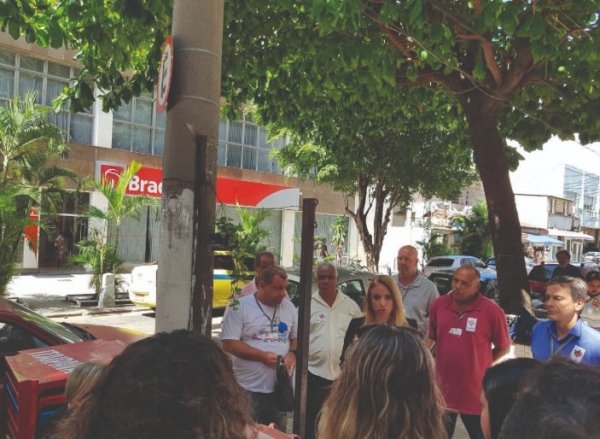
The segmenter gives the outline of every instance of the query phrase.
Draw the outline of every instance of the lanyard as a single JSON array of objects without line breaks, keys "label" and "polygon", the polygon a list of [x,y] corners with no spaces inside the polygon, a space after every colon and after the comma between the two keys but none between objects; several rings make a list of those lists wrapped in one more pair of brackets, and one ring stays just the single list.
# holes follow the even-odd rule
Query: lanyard
[{"label": "lanyard", "polygon": [[[556,354],[560,353],[560,352],[568,343],[572,341],[574,337],[571,333],[562,344],[560,344],[556,352]],[[551,335],[550,340],[550,347],[551,353],[550,357],[552,357],[555,355],[554,348],[554,339]]]},{"label": "lanyard", "polygon": [[261,305],[256,296],[256,292],[254,295],[254,297],[256,302],[259,308],[263,314],[269,321],[271,323],[271,327],[273,327],[276,315],[277,307],[278,306],[275,307],[272,318],[269,318],[269,317],[264,310]]}]

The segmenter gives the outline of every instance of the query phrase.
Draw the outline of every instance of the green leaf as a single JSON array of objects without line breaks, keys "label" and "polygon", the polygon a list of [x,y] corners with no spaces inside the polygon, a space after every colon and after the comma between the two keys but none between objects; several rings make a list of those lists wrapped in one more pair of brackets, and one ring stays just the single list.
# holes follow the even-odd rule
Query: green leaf
[{"label": "green leaf", "polygon": [[540,38],[544,35],[546,29],[545,26],[544,21],[541,15],[542,14],[537,14],[529,30],[529,34],[532,40],[536,40]]},{"label": "green leaf", "polygon": [[14,39],[18,39],[20,36],[20,28],[18,23],[14,20],[10,20],[8,25],[8,29],[10,36]]},{"label": "green leaf", "polygon": [[422,0],[415,0],[412,4],[412,6],[409,13],[409,23],[414,25],[416,21],[421,18],[422,9],[423,3],[422,5]]},{"label": "green leaf", "polygon": [[444,32],[442,27],[439,23],[435,22],[436,23],[433,23],[430,29],[429,37],[433,43],[437,43],[441,41],[443,37]]}]

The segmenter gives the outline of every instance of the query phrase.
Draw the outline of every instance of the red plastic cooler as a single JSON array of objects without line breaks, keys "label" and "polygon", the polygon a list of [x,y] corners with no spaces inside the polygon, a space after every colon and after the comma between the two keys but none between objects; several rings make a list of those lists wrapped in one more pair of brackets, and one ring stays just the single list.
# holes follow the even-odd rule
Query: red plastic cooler
[{"label": "red plastic cooler", "polygon": [[22,352],[14,356],[5,358],[5,377],[3,405],[4,421],[6,437],[14,439],[34,439],[36,428],[40,421],[46,417],[51,415],[57,407],[66,402],[64,395],[64,388],[69,373],[80,364],[90,362],[107,364],[126,347],[125,343],[117,341],[97,340],[86,342],[35,349]]}]

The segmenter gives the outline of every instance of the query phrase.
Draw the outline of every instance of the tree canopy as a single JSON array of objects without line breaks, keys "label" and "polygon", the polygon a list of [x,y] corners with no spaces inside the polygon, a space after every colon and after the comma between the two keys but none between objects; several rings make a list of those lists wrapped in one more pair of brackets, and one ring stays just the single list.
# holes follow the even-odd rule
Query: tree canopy
[{"label": "tree canopy", "polygon": [[[331,131],[326,123],[322,126],[315,123],[312,130],[305,132],[303,136],[293,134],[291,143],[277,154],[281,166],[287,167],[291,174],[329,184],[336,190],[344,193],[346,197],[346,211],[356,224],[367,258],[367,266],[374,271],[378,269],[380,253],[392,213],[397,207],[406,208],[412,200],[414,194],[418,192],[426,197],[439,196],[443,198],[452,198],[473,181],[474,175],[470,149],[459,144],[452,144],[456,139],[450,132],[404,128],[382,127],[357,132],[353,126],[360,123],[353,118],[335,119]],[[348,196],[356,197],[355,209],[350,209],[347,200]],[[366,219],[372,214],[372,221]]]},{"label": "tree canopy", "polygon": [[[520,307],[520,293],[528,288],[521,250],[519,221],[508,172],[515,164],[515,154],[505,145],[507,136],[516,140],[529,150],[541,147],[553,133],[566,139],[578,134],[582,143],[600,139],[600,121],[596,118],[600,105],[597,71],[600,67],[599,9],[596,0],[561,2],[554,0],[407,0],[399,3],[388,0],[283,0],[278,2],[248,1],[226,1],[223,58],[222,96],[229,102],[229,115],[251,100],[265,121],[301,132],[306,121],[321,121],[324,109],[351,110],[382,100],[384,104],[375,114],[385,123],[402,112],[423,128],[437,124],[453,115],[465,122],[486,194],[493,243],[497,254],[500,288],[505,309]],[[34,3],[24,0],[5,0],[0,5],[3,26],[14,38],[24,34],[28,41],[57,47],[66,42],[77,51],[84,68],[69,93],[74,111],[91,104],[93,84],[104,90],[103,108],[113,108],[155,83],[160,49],[168,29],[172,3],[159,0],[39,0]],[[393,115],[387,112],[389,102],[395,99],[397,110]],[[130,71],[129,80],[121,72]]]}]

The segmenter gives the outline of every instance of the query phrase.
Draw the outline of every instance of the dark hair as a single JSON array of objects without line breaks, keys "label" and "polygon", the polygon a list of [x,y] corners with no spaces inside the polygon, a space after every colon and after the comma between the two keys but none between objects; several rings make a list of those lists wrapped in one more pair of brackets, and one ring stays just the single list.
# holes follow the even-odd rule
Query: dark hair
[{"label": "dark hair", "polygon": [[516,400],[522,379],[529,372],[539,366],[540,361],[530,358],[518,358],[505,361],[487,369],[482,382],[482,386],[484,394],[488,402],[491,439],[497,439],[504,420]]},{"label": "dark hair", "polygon": [[539,367],[529,378],[529,383],[523,383],[522,393],[507,416],[501,430],[499,439],[530,439],[534,438],[553,439],[586,439],[598,437],[600,430],[600,370],[596,367],[571,362],[565,359],[555,358]]},{"label": "dark hair", "polygon": [[389,438],[440,439],[446,436],[443,425],[444,407],[443,398],[436,383],[434,362],[430,352],[425,346],[422,335],[415,329],[408,327],[377,324],[372,324],[361,327],[362,335],[349,348],[339,378],[334,382],[331,392],[324,405],[318,427],[318,438]]},{"label": "dark hair", "polygon": [[283,268],[276,265],[272,265],[267,267],[263,270],[261,274],[260,281],[266,284],[272,284],[274,276],[278,276],[282,279],[287,279],[288,277],[287,272]]},{"label": "dark hair", "polygon": [[130,345],[106,367],[97,383],[78,407],[58,425],[51,439],[206,439],[210,438],[245,439],[245,428],[253,425],[250,419],[247,397],[235,379],[230,359],[212,339],[183,330],[178,330],[170,333],[160,333]]},{"label": "dark hair", "polygon": [[587,272],[585,279],[586,282],[597,281],[595,280],[600,280],[600,271],[592,270],[591,270]]},{"label": "dark hair", "polygon": [[569,251],[565,250],[561,250],[556,253],[556,257],[561,254],[565,254],[568,258],[570,261],[571,256]]},{"label": "dark hair", "polygon": [[275,259],[273,253],[266,251],[262,251],[264,252],[259,252],[259,253],[255,255],[254,264],[254,268],[258,267],[260,264],[262,258],[265,257],[272,258],[273,260]]}]

